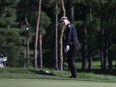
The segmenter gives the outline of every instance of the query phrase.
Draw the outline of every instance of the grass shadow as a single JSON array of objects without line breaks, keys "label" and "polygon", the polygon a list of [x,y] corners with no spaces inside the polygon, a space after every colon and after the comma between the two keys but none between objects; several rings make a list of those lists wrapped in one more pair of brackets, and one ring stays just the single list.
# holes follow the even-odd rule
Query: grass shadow
[{"label": "grass shadow", "polygon": [[29,69],[27,70],[29,71],[36,74],[42,75],[46,75],[49,76],[47,75],[52,76],[56,76],[54,74],[48,71],[43,70],[39,70]]},{"label": "grass shadow", "polygon": [[81,72],[92,73],[98,74],[109,75],[116,75],[115,71],[116,73],[116,69],[108,70],[110,69],[86,69],[88,70],[82,69],[77,69],[77,72]]}]

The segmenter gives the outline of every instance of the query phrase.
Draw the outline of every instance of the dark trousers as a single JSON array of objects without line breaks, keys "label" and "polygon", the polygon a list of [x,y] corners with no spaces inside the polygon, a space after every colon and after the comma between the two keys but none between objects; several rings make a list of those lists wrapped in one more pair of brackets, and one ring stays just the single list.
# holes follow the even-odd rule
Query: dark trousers
[{"label": "dark trousers", "polygon": [[68,66],[71,72],[71,75],[72,77],[76,77],[77,75],[76,67],[75,63],[75,59],[77,55],[78,49],[79,49],[78,44],[75,44],[71,45],[69,50],[67,54],[67,58]]}]

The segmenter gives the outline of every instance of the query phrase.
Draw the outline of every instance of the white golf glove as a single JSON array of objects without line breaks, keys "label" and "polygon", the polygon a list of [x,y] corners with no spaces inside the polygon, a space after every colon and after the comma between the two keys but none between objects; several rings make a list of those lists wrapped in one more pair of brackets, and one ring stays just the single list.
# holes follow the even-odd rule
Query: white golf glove
[{"label": "white golf glove", "polygon": [[68,52],[70,48],[69,45],[67,45],[64,50],[66,52]]}]

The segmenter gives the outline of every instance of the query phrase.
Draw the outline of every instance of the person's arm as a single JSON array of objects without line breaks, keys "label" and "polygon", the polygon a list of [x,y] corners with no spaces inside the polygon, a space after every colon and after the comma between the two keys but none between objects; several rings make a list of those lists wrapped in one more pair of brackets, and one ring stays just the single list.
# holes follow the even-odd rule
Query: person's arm
[{"label": "person's arm", "polygon": [[72,29],[70,23],[68,26],[67,24],[66,35],[66,45],[70,45],[69,44],[71,40],[71,33]]},{"label": "person's arm", "polygon": [[68,26],[67,24],[66,35],[66,43],[65,52],[69,52],[68,51],[70,48],[69,44],[71,40],[71,33],[72,31],[70,23]]}]

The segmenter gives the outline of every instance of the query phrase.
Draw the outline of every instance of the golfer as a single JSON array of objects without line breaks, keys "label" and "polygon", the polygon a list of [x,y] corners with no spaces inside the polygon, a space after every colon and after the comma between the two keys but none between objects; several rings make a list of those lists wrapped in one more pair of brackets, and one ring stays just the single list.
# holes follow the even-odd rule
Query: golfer
[{"label": "golfer", "polygon": [[71,72],[71,74],[70,78],[77,78],[77,75],[75,63],[75,58],[77,55],[77,53],[80,47],[77,35],[77,32],[75,26],[71,23],[70,22],[66,16],[64,16],[60,19],[60,23],[61,21],[64,27],[65,25],[66,29],[66,42],[64,51],[67,55],[67,58],[68,66]]}]

